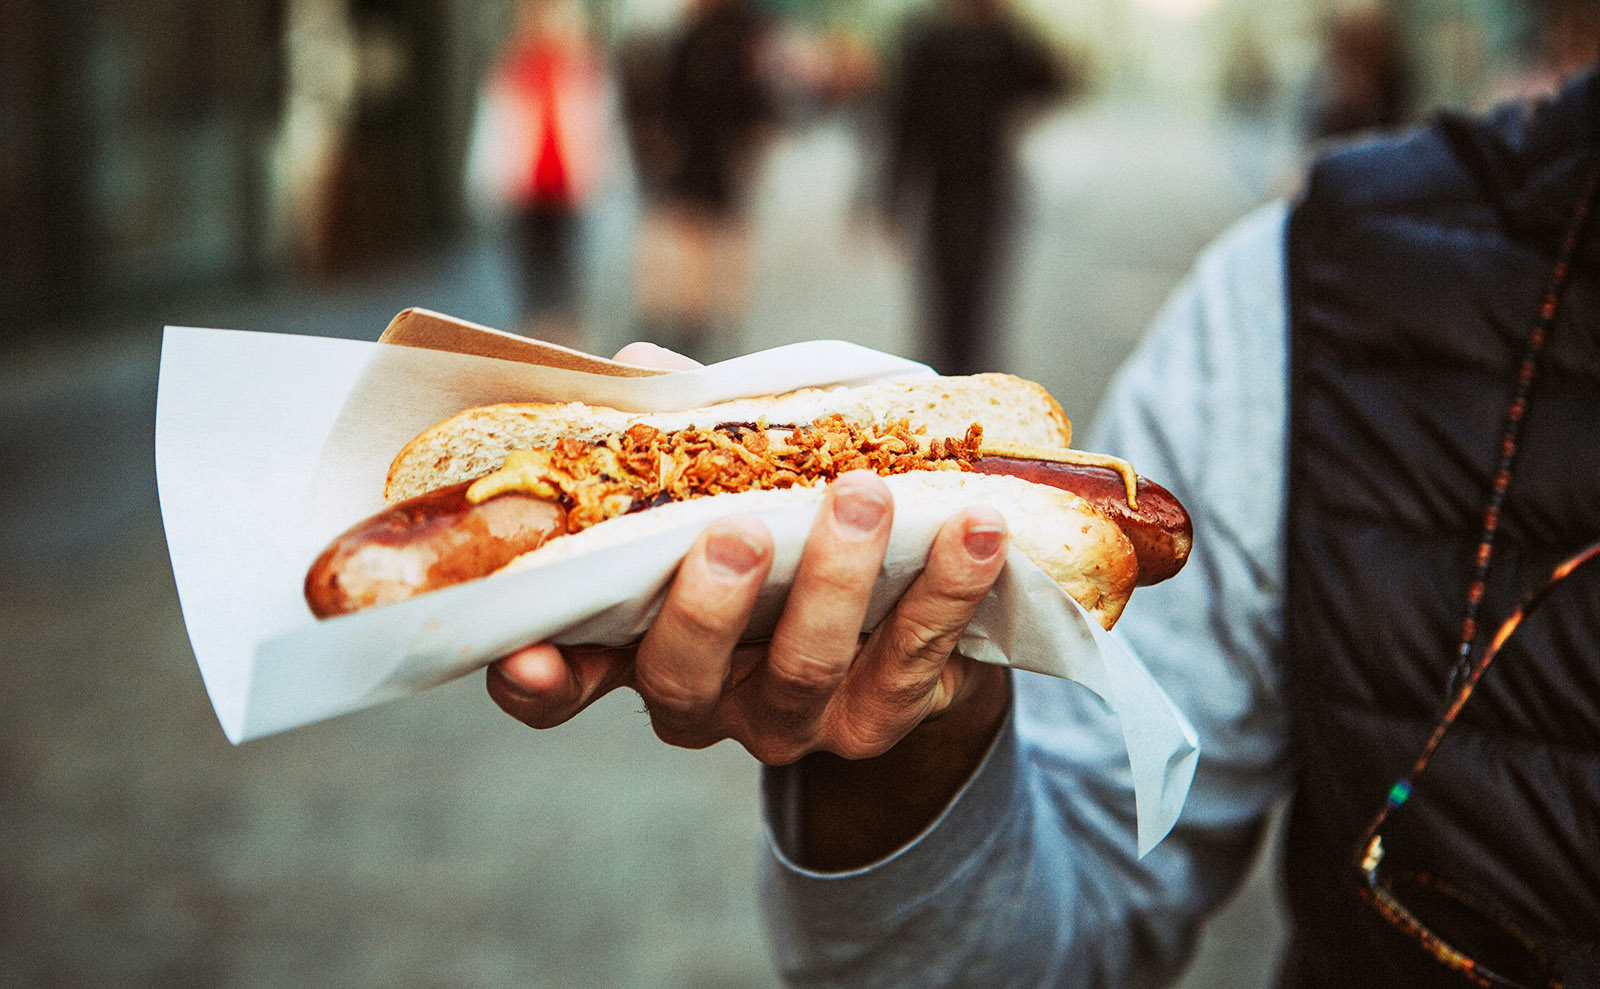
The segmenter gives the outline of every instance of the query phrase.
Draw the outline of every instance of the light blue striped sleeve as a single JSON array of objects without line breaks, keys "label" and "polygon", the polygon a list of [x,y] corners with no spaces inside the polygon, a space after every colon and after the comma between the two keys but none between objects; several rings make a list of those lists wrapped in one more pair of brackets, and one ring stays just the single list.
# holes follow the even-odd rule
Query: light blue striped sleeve
[{"label": "light blue striped sleeve", "polygon": [[1083,448],[1118,454],[1174,492],[1195,518],[1195,550],[1180,576],[1136,593],[1116,629],[1196,726],[1202,757],[1187,804],[1174,831],[1146,858],[1136,858],[1131,779],[1118,725],[1093,695],[1071,683],[1014,672],[1015,702],[1006,725],[974,777],[926,833],[881,863],[847,874],[821,874],[796,867],[775,837],[789,832],[783,770],[767,771],[764,786],[769,838],[762,863],[762,903],[779,969],[793,984],[822,986],[999,985],[1145,986],[1165,984],[1183,970],[1205,915],[1237,887],[1248,871],[1270,808],[1285,784],[1283,715],[1278,674],[1286,401],[1286,320],[1283,261],[1286,208],[1280,204],[1252,213],[1207,249],[1113,382]]}]

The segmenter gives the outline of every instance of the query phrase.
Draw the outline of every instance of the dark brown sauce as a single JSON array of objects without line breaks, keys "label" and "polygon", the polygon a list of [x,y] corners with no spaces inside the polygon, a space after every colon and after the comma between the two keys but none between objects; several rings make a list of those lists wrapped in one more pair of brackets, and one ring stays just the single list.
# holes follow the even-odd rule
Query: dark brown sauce
[{"label": "dark brown sauce", "polygon": [[[983,455],[974,464],[974,470],[980,473],[1007,475],[1065,490],[1096,499],[1114,492],[1126,508],[1126,489],[1122,476],[1110,468],[1006,456]],[[1148,482],[1142,478],[1138,481],[1141,491]]]},{"label": "dark brown sauce", "polygon": [[1129,505],[1123,476],[1112,468],[984,454],[973,466],[978,473],[1006,475],[1072,492],[1084,498],[1120,526],[1131,541],[1140,562],[1140,585],[1159,582],[1176,574],[1186,560],[1192,533],[1192,521],[1183,506],[1166,488],[1140,476],[1136,486],[1137,508]]}]

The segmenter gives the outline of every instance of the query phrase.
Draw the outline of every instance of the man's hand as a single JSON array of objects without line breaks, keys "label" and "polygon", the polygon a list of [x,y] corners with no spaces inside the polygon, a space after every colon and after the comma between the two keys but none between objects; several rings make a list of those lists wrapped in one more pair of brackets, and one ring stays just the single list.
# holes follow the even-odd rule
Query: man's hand
[{"label": "man's hand", "polygon": [[[490,666],[487,686],[496,703],[518,720],[540,729],[565,722],[609,690],[626,685],[640,692],[658,737],[671,744],[697,749],[731,737],[768,765],[788,765],[816,752],[849,759],[808,761],[801,771],[818,779],[803,795],[805,826],[822,845],[807,856],[820,865],[886,853],[931,820],[980,759],[1006,709],[1009,693],[1005,672],[952,654],[956,642],[1004,565],[1006,537],[1002,516],[986,506],[963,509],[945,523],[930,549],[926,567],[887,616],[865,638],[859,633],[887,545],[894,507],[886,484],[871,471],[844,474],[827,490],[777,628],[764,644],[740,641],[773,558],[771,535],[757,518],[730,516],[709,526],[687,552],[655,622],[637,646],[624,649],[564,649],[536,644]],[[623,350],[617,358],[661,365],[658,353]],[[916,740],[885,756],[915,731]]]},{"label": "man's hand", "polygon": [[881,755],[926,718],[941,713],[973,691],[974,663],[950,657],[956,641],[1004,564],[1005,526],[998,512],[981,507],[964,510],[945,524],[930,550],[928,566],[885,619],[863,640],[859,633],[887,543],[893,507],[886,484],[871,472],[851,472],[831,485],[811,532],[785,610],[769,642],[739,642],[772,558],[771,536],[759,520],[738,516],[722,519],[703,532],[683,561],[658,617],[637,648],[563,651],[541,645],[517,652],[490,667],[489,692],[507,713],[537,728],[563,723],[613,687],[627,685],[641,693],[657,734],[668,743],[697,749],[733,737],[766,764],[785,765],[815,750],[855,759]]}]

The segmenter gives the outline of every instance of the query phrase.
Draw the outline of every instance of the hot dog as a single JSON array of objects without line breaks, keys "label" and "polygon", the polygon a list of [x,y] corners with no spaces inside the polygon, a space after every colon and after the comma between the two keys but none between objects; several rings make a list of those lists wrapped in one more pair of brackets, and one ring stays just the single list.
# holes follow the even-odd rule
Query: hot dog
[{"label": "hot dog", "polygon": [[640,516],[663,504],[710,519],[744,509],[750,500],[782,490],[819,498],[821,485],[849,469],[870,468],[889,478],[896,501],[921,499],[936,506],[991,502],[1006,515],[1014,542],[1107,627],[1114,623],[1134,586],[1165,580],[1182,567],[1192,538],[1188,516],[1170,493],[1112,459],[1068,450],[1070,424],[1052,397],[1037,385],[1004,374],[894,382],[849,389],[807,390],[680,413],[643,415],[574,404],[521,403],[467,410],[413,438],[391,465],[384,492],[392,506],[351,528],[327,548],[306,574],[306,599],[317,617],[331,617],[468,580],[599,539],[613,541],[641,528]]}]

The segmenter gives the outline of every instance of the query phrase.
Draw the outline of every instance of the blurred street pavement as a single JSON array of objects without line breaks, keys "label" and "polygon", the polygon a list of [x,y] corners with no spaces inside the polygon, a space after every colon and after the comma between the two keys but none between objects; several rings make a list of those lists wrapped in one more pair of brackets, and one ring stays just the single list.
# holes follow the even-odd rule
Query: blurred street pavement
[{"label": "blurred street pavement", "polygon": [[[153,416],[162,323],[375,338],[395,312],[414,304],[513,329],[507,261],[493,240],[475,239],[344,287],[275,286],[247,292],[215,292],[87,319],[9,348],[0,367],[0,960],[1,985],[625,986],[752,987],[774,983],[753,904],[752,873],[759,831],[754,762],[732,744],[686,753],[657,743],[634,695],[615,694],[562,729],[536,734],[500,714],[473,676],[425,696],[233,748],[216,725],[191,656],[166,558],[153,473]],[[1273,129],[1168,110],[1089,103],[1040,122],[1027,143],[1027,191],[1005,366],[1050,386],[1076,422],[1087,423],[1107,379],[1204,243],[1265,197],[1290,191],[1297,149]],[[850,205],[861,162],[844,127],[825,123],[788,136],[773,150],[757,205],[750,321],[739,351],[813,337],[838,337],[917,356],[904,250]],[[1262,985],[1278,929],[1266,879],[1258,876],[1214,933],[1187,987]],[[605,278],[587,348],[606,354],[628,338],[625,295]],[[625,237],[627,202],[600,237]]]}]

